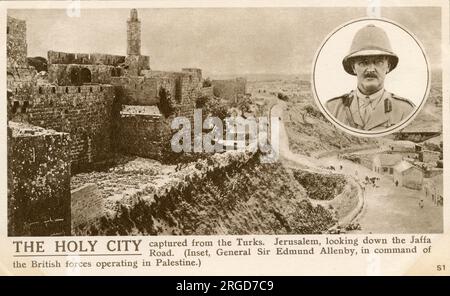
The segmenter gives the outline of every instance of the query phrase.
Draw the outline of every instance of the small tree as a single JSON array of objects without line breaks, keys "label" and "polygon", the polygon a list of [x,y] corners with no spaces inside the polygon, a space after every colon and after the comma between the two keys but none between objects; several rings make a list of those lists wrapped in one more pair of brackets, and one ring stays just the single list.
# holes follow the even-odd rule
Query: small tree
[{"label": "small tree", "polygon": [[172,101],[170,96],[165,89],[161,87],[159,91],[159,95],[160,101],[159,99],[158,107],[162,114],[166,117],[168,117],[173,114],[173,113],[175,109],[173,105],[174,105]]},{"label": "small tree", "polygon": [[228,107],[226,103],[224,102],[219,98],[214,98],[212,99],[207,101],[206,108],[205,108],[207,113],[209,113],[213,116],[222,119],[226,118],[228,115]]},{"label": "small tree", "polygon": [[195,104],[195,108],[204,108],[206,105],[209,99],[207,96],[202,96],[198,98],[197,97]]},{"label": "small tree", "polygon": [[210,79],[209,77],[203,80],[203,87],[208,87],[212,86],[212,84]]},{"label": "small tree", "polygon": [[279,99],[285,101],[289,101],[289,96],[286,95],[280,92],[279,92],[277,96],[278,98]]}]

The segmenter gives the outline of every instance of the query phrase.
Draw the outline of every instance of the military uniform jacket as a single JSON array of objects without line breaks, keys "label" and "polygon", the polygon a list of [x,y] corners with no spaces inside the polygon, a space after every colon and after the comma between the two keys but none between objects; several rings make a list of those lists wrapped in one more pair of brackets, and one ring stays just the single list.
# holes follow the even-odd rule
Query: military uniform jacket
[{"label": "military uniform jacket", "polygon": [[393,125],[397,124],[408,117],[412,112],[414,110],[415,106],[410,100],[399,97],[389,92],[382,90],[381,96],[376,100],[378,101],[372,103],[373,108],[371,108],[370,113],[368,117],[364,117],[363,112],[361,109],[361,100],[357,93],[359,91],[351,91],[351,92],[335,98],[331,99],[326,102],[326,109],[340,122],[354,128],[370,131],[383,130]]}]

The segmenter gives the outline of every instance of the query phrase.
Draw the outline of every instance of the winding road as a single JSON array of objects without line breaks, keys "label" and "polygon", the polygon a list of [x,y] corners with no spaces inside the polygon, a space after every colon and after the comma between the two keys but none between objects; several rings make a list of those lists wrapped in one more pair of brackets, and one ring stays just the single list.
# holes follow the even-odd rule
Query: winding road
[{"label": "winding road", "polygon": [[[361,184],[366,176],[380,178],[376,187],[370,186],[364,186],[363,194],[364,204],[363,208],[352,222],[360,224],[361,230],[351,231],[357,233],[438,233],[443,231],[443,207],[434,205],[429,198],[426,198],[423,190],[414,190],[403,187],[396,187],[392,180],[392,177],[376,173],[363,166],[344,159],[338,159],[336,155],[319,159],[293,153],[289,148],[289,139],[283,121],[283,113],[286,107],[286,102],[279,100],[270,108],[270,116],[274,117],[279,117],[279,155],[285,161],[291,162],[296,167],[313,172],[327,173],[331,172],[318,167],[321,166],[326,167],[332,165],[338,169],[335,173],[340,173],[357,180]],[[422,198],[424,201],[424,206],[420,207],[419,202]],[[342,164],[342,170],[339,169]]]},{"label": "winding road", "polygon": [[[363,181],[366,176],[380,178],[376,187],[371,186],[367,186],[364,193],[365,205],[361,213],[354,222],[361,224],[361,229],[354,232],[367,233],[438,233],[443,231],[443,210],[442,206],[437,206],[433,204],[430,197],[426,198],[423,190],[415,190],[402,187],[396,187],[391,176],[379,174],[361,165],[332,156],[327,158],[321,159],[323,162],[338,168],[343,165],[343,173],[353,175]],[[423,208],[419,207],[419,202],[422,198],[424,202]]]}]

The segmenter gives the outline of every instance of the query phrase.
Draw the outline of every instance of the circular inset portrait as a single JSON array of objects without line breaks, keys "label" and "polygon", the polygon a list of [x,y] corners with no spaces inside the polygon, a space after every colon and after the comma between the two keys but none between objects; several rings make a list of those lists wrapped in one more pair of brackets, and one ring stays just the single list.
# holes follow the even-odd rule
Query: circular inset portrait
[{"label": "circular inset portrait", "polygon": [[317,52],[313,64],[312,85],[316,102],[324,115],[339,128],[355,135],[373,137],[387,135],[405,127],[411,122],[425,103],[429,91],[430,79],[430,73],[429,64],[423,47],[414,35],[402,26],[389,20],[381,19],[366,18],[352,21],[340,26],[326,38]]}]

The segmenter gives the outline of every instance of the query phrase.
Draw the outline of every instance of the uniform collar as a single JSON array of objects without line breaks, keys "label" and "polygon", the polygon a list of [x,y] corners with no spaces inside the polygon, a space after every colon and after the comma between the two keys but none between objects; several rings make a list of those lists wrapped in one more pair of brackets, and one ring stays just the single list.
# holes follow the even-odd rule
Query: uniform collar
[{"label": "uniform collar", "polygon": [[356,88],[355,93],[358,99],[358,102],[360,107],[369,105],[370,104],[373,109],[377,106],[381,99],[385,91],[384,88],[383,88],[376,92],[370,95],[366,95],[360,92],[359,88]]},{"label": "uniform collar", "polygon": [[373,130],[381,126],[390,125],[390,112],[386,112],[384,101],[385,99],[389,99],[389,95],[390,96],[388,92],[383,92],[383,94],[380,98],[379,103],[373,108],[370,119],[366,124],[365,127],[366,130]]},{"label": "uniform collar", "polygon": [[360,111],[361,109],[360,105],[363,100],[359,98],[358,94],[363,96],[363,99],[365,99],[365,95],[364,95],[357,90],[352,91],[350,94],[353,98],[350,108],[351,113],[353,120],[361,129],[368,130],[372,130],[375,128],[388,122],[389,118],[385,111],[384,104],[380,103],[384,99],[389,97],[389,93],[383,89],[371,95],[374,97],[372,98],[376,100],[376,104],[372,104],[373,108],[370,119],[367,123],[363,122]]}]

